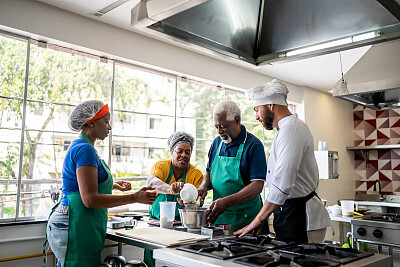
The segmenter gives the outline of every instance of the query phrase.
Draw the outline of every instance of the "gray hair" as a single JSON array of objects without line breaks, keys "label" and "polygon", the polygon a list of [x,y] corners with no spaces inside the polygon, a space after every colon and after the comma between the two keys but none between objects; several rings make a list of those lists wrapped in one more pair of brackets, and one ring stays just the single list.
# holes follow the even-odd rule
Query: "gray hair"
[{"label": "gray hair", "polygon": [[75,107],[75,108],[70,115],[68,121],[68,125],[71,130],[76,131],[80,131],[86,123],[88,121],[93,118],[96,114],[104,105],[105,104],[101,101],[97,100],[90,100],[81,103]]},{"label": "gray hair", "polygon": [[240,118],[241,118],[241,111],[238,105],[233,101],[228,100],[224,100],[219,102],[214,106],[213,113],[214,116],[220,114],[226,114],[227,116],[227,120],[230,121],[234,121],[237,116]]},{"label": "gray hair", "polygon": [[183,143],[184,142],[190,145],[191,149],[193,149],[193,147],[195,140],[193,136],[183,131],[178,131],[174,133],[168,138],[168,146],[170,150],[171,154],[175,148],[179,143]]}]

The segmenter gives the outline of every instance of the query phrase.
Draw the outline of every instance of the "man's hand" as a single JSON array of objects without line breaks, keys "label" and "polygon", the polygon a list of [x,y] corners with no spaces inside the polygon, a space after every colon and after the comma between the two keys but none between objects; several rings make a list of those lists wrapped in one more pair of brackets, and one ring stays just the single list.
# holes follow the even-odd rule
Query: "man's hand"
[{"label": "man's hand", "polygon": [[196,201],[200,200],[199,206],[202,207],[204,203],[204,201],[207,195],[207,190],[203,189],[199,187],[197,190],[198,192],[198,196],[196,200],[198,200]]},{"label": "man's hand", "polygon": [[127,191],[131,190],[131,184],[130,182],[120,181],[115,181],[113,185],[113,189],[116,189],[122,191]]},{"label": "man's hand", "polygon": [[221,198],[216,200],[211,204],[210,208],[211,212],[208,214],[207,219],[207,223],[210,225],[214,224],[218,217],[229,207],[225,198]]},{"label": "man's hand", "polygon": [[250,224],[237,231],[232,234],[241,238],[242,237],[248,233],[251,232],[252,232],[253,237],[254,235],[255,237],[263,225],[264,223],[264,221],[262,220],[257,216]]},{"label": "man's hand", "polygon": [[174,182],[174,183],[170,185],[169,190],[170,194],[176,195],[179,194],[184,185],[184,183],[182,182]]}]

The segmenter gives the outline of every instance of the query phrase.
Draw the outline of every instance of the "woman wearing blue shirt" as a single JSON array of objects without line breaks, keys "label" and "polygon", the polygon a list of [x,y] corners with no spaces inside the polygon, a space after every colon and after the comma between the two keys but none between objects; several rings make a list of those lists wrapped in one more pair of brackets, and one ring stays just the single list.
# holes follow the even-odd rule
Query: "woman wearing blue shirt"
[{"label": "woman wearing blue shirt", "polygon": [[94,147],[95,140],[104,140],[108,135],[111,129],[110,122],[110,112],[107,104],[97,100],[90,100],[79,104],[72,112],[68,121],[69,127],[75,131],[80,131],[79,137],[71,143],[66,155],[62,172],[63,186],[62,190],[64,195],[61,201],[55,208],[48,221],[47,228],[47,237],[51,248],[58,260],[57,266],[99,266],[101,262],[101,252],[103,248],[106,233],[107,215],[107,208],[136,202],[147,204],[154,202],[156,196],[153,188],[145,187],[134,193],[125,195],[112,195],[112,189],[118,189],[122,191],[127,191],[131,189],[130,183],[120,181],[114,183],[109,168],[99,157]]}]

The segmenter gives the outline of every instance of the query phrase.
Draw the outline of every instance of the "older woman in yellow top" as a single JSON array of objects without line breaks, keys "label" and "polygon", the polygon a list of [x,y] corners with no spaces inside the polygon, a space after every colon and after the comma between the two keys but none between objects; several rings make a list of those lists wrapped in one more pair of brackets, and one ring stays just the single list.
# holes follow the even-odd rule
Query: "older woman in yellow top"
[{"label": "older woman in yellow top", "polygon": [[[171,155],[171,159],[166,159],[160,160],[153,165],[148,180],[148,185],[156,189],[157,196],[156,200],[149,208],[149,212],[150,218],[160,219],[160,207],[159,203],[163,201],[177,201],[179,194],[185,183],[192,183],[196,188],[200,185],[203,176],[202,172],[189,162],[192,152],[194,142],[194,138],[189,134],[183,131],[178,131],[170,136],[168,140],[168,144]],[[178,209],[182,207],[177,202],[175,215],[175,219],[179,220],[179,214]]]}]

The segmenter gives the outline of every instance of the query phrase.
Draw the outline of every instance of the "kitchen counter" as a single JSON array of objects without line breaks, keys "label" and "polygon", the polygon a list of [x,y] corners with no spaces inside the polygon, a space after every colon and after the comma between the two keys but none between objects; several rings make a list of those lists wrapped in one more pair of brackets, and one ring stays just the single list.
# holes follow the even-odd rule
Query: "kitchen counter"
[{"label": "kitchen counter", "polygon": [[[121,254],[122,248],[122,243],[123,243],[138,247],[151,250],[162,248],[165,248],[166,246],[142,240],[124,236],[118,235],[115,232],[122,229],[113,229],[107,228],[106,239],[107,239],[118,242],[118,254]],[[138,224],[135,228],[135,229],[152,227],[155,227],[153,226],[148,225],[147,220],[140,220],[139,219]]]},{"label": "kitchen counter", "polygon": [[[155,250],[153,255],[156,260],[156,267],[166,266],[171,267],[185,266],[208,267],[213,267],[217,266],[226,267],[242,267],[246,265],[244,265],[233,262],[233,259],[225,260],[220,260],[215,258],[209,257],[204,256],[193,253],[177,250],[173,248],[164,248]],[[387,255],[379,254],[373,254],[375,255],[344,265],[340,266],[347,267],[357,267],[361,266],[368,267],[378,267],[389,266],[392,262],[391,256]]]},{"label": "kitchen counter", "polygon": [[334,215],[331,213],[329,213],[330,218],[332,221],[345,222],[350,223],[353,218],[353,216],[348,216],[338,215]]},{"label": "kitchen counter", "polygon": [[376,206],[389,207],[400,208],[400,203],[396,202],[377,201],[376,201],[354,201],[355,204],[356,210],[358,205],[371,206]]}]

